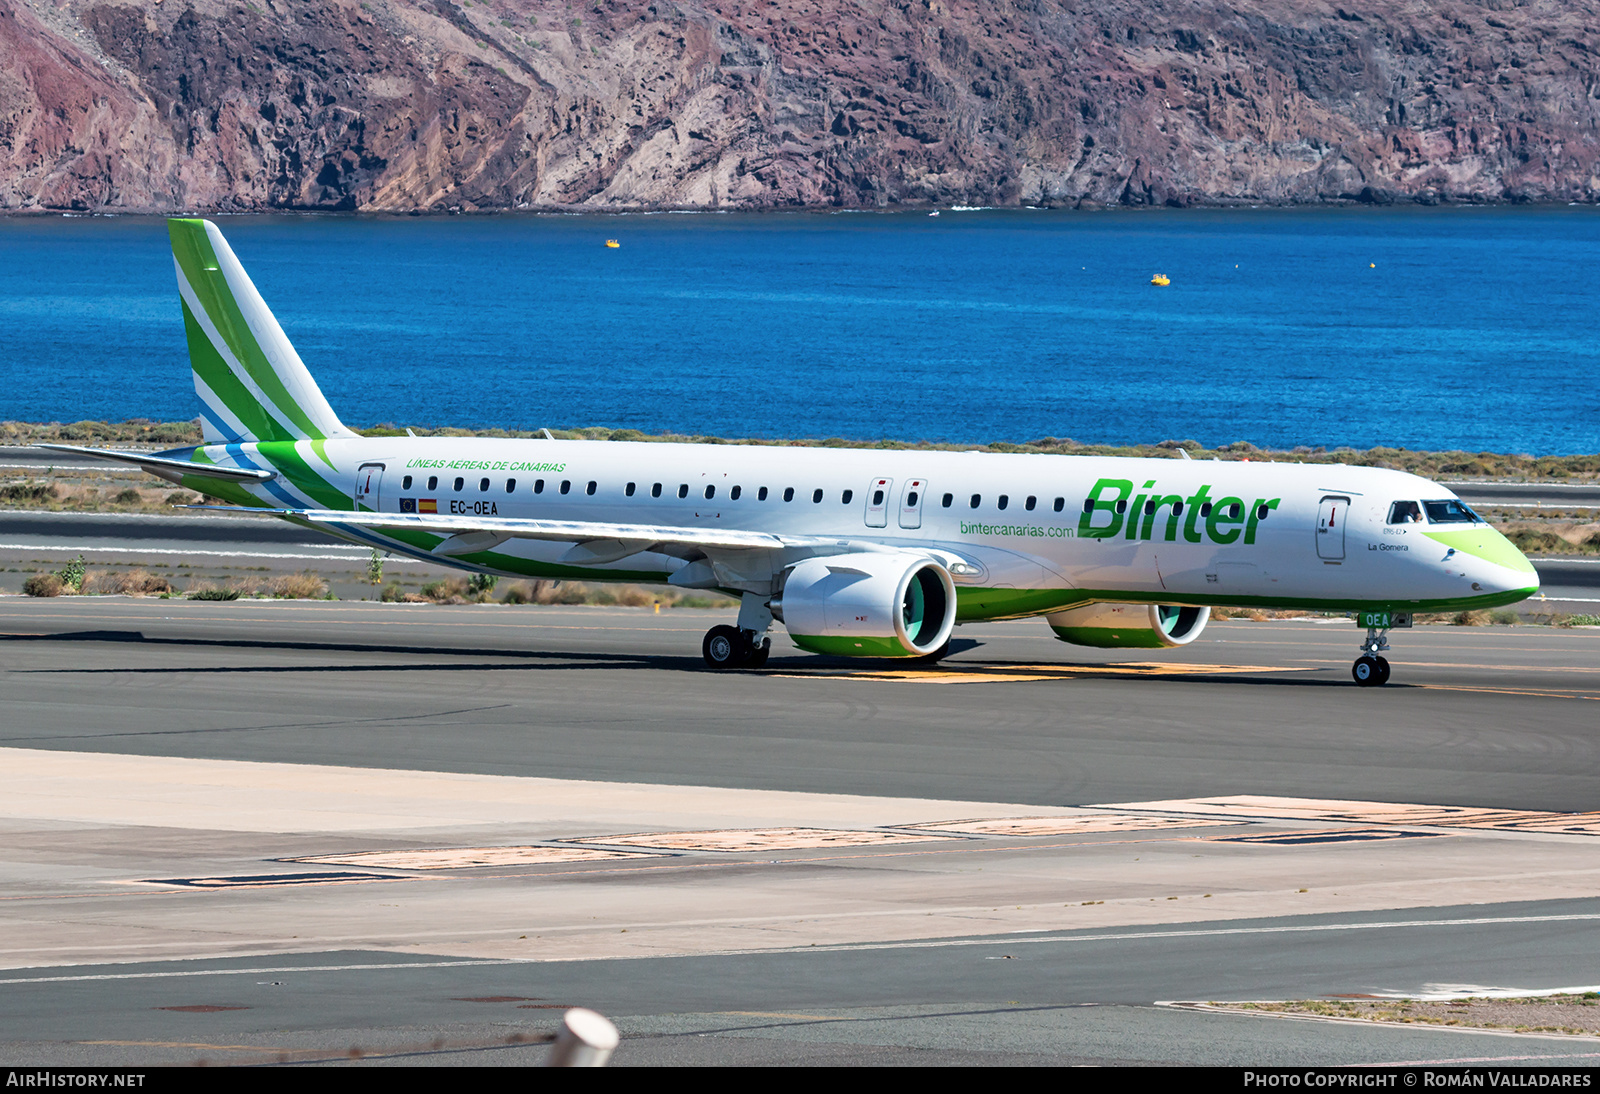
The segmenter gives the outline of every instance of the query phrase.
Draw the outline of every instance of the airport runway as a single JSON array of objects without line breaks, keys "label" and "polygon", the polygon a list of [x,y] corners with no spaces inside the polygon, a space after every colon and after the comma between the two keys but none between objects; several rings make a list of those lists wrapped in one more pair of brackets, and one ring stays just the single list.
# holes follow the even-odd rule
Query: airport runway
[{"label": "airport runway", "polygon": [[[1600,1058],[1595,1041],[1319,1024],[1206,1013],[1158,1003],[1480,987],[1538,990],[1600,983],[1600,818],[1552,815],[1600,811],[1600,630],[1426,627],[1394,634],[1395,683],[1367,691],[1348,683],[1359,632],[1347,622],[1226,622],[1174,655],[1118,657],[1058,644],[1038,622],[962,628],[953,658],[932,672],[803,656],[780,638],[766,671],[717,675],[701,669],[697,649],[710,612],[580,608],[0,598],[0,832],[0,1059],[14,1063],[341,1060],[358,1044],[372,1061],[526,1063],[544,1050],[504,1040],[547,1030],[562,1004],[595,1005],[624,1028],[619,1063],[1365,1062]],[[1454,807],[1421,811],[1349,802]]]}]

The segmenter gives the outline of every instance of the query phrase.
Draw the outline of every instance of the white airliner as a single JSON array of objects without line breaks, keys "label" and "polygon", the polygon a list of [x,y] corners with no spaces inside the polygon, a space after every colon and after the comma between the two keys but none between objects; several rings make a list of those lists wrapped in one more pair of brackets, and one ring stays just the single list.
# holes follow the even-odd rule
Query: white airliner
[{"label": "white airliner", "polygon": [[168,223],[206,443],[153,455],[45,445],[131,464],[232,507],[270,514],[377,548],[472,571],[522,577],[658,583],[728,592],[741,600],[736,626],[713,626],[702,643],[705,661],[715,668],[757,667],[766,662],[774,620],[806,651],[842,656],[939,659],[962,622],[1041,616],[1063,642],[1103,648],[1174,648],[1196,640],[1216,605],[1352,612],[1367,630],[1352,676],[1362,686],[1387,682],[1387,631],[1419,612],[1457,611],[1511,604],[1537,591],[1538,577],[1520,551],[1444,487],[1408,473],[1338,465],[585,441],[360,437],[340,422],[214,223],[176,218]]}]

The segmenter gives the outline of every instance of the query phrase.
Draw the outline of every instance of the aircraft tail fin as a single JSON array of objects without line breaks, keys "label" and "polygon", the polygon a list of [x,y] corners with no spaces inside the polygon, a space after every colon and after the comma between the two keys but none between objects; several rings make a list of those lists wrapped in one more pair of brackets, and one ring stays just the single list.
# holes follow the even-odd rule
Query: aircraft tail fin
[{"label": "aircraft tail fin", "polygon": [[196,391],[201,401],[203,432],[207,443],[314,440],[356,435],[341,423],[215,224],[202,219],[172,219],[168,223]]}]

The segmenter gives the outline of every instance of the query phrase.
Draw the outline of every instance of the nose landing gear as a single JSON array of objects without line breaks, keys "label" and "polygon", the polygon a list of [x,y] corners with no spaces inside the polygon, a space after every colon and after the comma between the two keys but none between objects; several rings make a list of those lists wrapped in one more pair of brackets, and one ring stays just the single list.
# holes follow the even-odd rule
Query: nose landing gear
[{"label": "nose landing gear", "polygon": [[1356,684],[1363,687],[1381,686],[1387,683],[1390,677],[1390,664],[1381,654],[1389,649],[1385,630],[1375,626],[1368,626],[1366,640],[1360,648],[1364,653],[1352,665],[1352,676]]}]

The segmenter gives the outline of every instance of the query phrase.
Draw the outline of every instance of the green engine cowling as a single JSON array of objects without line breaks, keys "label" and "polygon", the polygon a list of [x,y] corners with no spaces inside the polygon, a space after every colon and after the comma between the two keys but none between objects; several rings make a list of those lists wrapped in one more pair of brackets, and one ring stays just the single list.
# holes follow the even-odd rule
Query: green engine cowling
[{"label": "green engine cowling", "polygon": [[926,656],[944,647],[955,623],[956,597],[952,578],[944,566],[930,557],[901,552],[855,552],[803,560],[786,573],[780,596],[770,604],[774,615],[783,621],[795,644],[812,652],[846,656],[901,657]]},{"label": "green engine cowling", "polygon": [[1100,648],[1169,648],[1187,645],[1200,635],[1208,620],[1210,609],[1206,607],[1106,603],[1088,605],[1053,613],[1045,617],[1058,639],[1072,644]]}]

